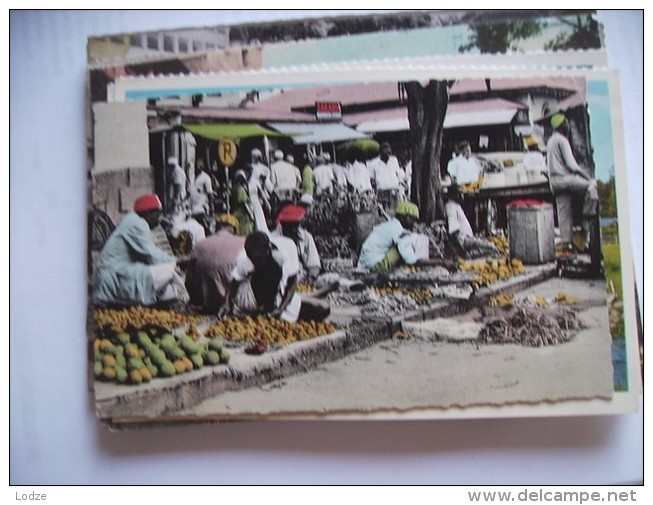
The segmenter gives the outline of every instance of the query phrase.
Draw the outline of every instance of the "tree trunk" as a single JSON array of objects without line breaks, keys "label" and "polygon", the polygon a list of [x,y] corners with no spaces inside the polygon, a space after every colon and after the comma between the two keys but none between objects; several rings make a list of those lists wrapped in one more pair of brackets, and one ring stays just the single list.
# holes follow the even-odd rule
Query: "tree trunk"
[{"label": "tree trunk", "polygon": [[407,97],[413,172],[411,192],[413,201],[419,206],[421,221],[429,223],[435,220],[445,218],[442,194],[440,172],[440,161],[442,146],[443,125],[449,100],[449,88],[453,82],[440,80],[432,80],[425,86],[415,81],[405,83]]}]

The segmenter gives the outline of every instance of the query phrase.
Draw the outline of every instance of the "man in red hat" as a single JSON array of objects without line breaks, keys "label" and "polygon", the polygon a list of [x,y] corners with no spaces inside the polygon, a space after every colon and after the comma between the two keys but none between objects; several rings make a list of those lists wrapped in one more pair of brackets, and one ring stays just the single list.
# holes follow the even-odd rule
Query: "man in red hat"
[{"label": "man in red hat", "polygon": [[305,280],[315,280],[321,269],[321,262],[317,248],[312,234],[301,226],[301,222],[307,210],[302,206],[289,204],[283,207],[280,211],[276,219],[277,228],[272,233],[272,235],[279,236],[283,236],[292,240],[296,245],[300,263],[300,272],[298,278],[300,281]]},{"label": "man in red hat", "polygon": [[125,216],[104,245],[97,262],[93,282],[93,298],[95,302],[114,305],[152,305],[158,302],[178,300],[187,301],[188,297],[182,280],[175,270],[178,260],[157,247],[152,238],[151,229],[158,225],[161,217],[162,206],[157,194],[147,194],[138,198],[134,203],[133,210]]}]

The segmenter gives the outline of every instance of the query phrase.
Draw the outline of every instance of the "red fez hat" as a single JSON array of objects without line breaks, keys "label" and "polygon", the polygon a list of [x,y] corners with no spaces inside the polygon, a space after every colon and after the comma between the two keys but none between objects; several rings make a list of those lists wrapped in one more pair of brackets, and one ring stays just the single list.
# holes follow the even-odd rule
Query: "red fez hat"
[{"label": "red fez hat", "polygon": [[278,224],[284,222],[297,222],[301,221],[307,211],[304,207],[296,205],[287,205],[280,211],[277,217],[276,222]]},{"label": "red fez hat", "polygon": [[134,203],[134,212],[142,212],[154,210],[161,210],[162,206],[161,202],[156,194],[147,194],[138,198]]}]

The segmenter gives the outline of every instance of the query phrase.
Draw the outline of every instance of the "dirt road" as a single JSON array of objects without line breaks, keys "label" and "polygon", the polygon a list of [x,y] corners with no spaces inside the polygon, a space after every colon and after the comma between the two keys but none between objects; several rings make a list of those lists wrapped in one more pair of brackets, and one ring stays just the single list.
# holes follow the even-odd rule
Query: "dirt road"
[{"label": "dirt road", "polygon": [[[345,414],[359,412],[377,412],[418,411],[428,408],[456,410],[460,407],[497,405],[578,399],[610,399],[613,389],[611,350],[604,282],[552,279],[520,293],[516,297],[539,296],[552,297],[561,292],[580,298],[582,309],[576,314],[588,326],[567,343],[539,348],[516,345],[479,345],[468,342],[445,342],[413,337],[386,341],[337,361],[325,364],[314,370],[243,391],[224,393],[178,414],[223,417],[237,413],[255,416],[299,415],[310,413]],[[473,312],[451,319],[452,326],[479,315]]]}]

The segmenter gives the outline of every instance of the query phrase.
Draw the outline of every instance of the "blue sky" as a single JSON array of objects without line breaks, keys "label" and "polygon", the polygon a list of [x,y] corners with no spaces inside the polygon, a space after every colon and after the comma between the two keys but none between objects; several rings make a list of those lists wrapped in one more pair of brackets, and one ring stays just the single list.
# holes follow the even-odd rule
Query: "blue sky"
[{"label": "blue sky", "polygon": [[594,151],[594,159],[596,170],[595,177],[603,181],[607,181],[614,170],[614,151],[612,129],[612,122],[610,106],[609,86],[607,80],[589,80],[587,88],[587,97],[590,116],[590,124],[591,140]]}]

